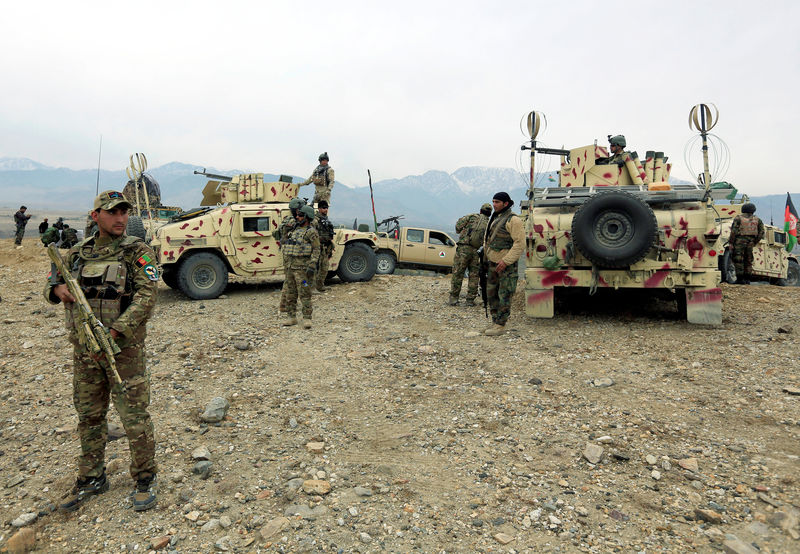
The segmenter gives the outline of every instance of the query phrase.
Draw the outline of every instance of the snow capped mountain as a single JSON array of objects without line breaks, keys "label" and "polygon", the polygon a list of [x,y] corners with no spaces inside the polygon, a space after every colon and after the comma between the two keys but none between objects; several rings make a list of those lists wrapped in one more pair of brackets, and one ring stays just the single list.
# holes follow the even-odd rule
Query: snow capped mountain
[{"label": "snow capped mountain", "polygon": [[53,169],[28,158],[18,158],[2,157],[0,160],[0,171],[28,171],[44,169]]},{"label": "snow capped mountain", "polygon": [[511,188],[518,188],[527,186],[528,180],[527,174],[522,174],[511,168],[497,168],[474,166],[476,167],[462,167],[450,175],[463,193],[469,196],[490,196],[499,191]]}]

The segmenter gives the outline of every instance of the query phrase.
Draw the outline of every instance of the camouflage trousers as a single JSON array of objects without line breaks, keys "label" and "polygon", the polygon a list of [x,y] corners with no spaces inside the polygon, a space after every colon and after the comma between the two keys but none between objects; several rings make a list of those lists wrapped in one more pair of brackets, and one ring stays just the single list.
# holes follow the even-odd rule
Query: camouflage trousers
[{"label": "camouflage trousers", "polygon": [[505,325],[510,315],[510,309],[512,297],[516,290],[518,279],[518,261],[508,266],[500,273],[496,272],[496,263],[488,262],[487,287],[487,296],[489,308],[493,323],[501,325]]},{"label": "camouflage trousers", "polygon": [[460,294],[465,271],[468,271],[468,284],[466,296],[467,300],[471,300],[477,297],[479,284],[479,268],[480,260],[476,248],[463,244],[457,246],[452,273],[450,296],[458,298]]},{"label": "camouflage trousers", "polygon": [[326,280],[330,263],[330,258],[333,248],[333,243],[329,244],[321,245],[316,278],[316,286],[318,289],[324,287],[325,280]]},{"label": "camouflage trousers", "polygon": [[289,266],[288,259],[284,258],[283,262],[285,279],[284,280],[281,291],[281,296],[279,306],[279,312],[283,313],[287,311],[286,307],[287,305],[287,295],[289,276]]},{"label": "camouflage trousers", "polygon": [[291,318],[296,315],[298,295],[302,306],[302,314],[304,319],[311,319],[313,310],[312,305],[312,288],[314,283],[308,281],[305,269],[288,269],[286,276],[285,285],[287,286],[286,307],[286,312]]},{"label": "camouflage trousers", "polygon": [[17,226],[16,229],[14,245],[21,245],[22,240],[25,232],[25,227],[23,226]]},{"label": "camouflage trousers", "polygon": [[81,442],[81,453],[78,459],[79,477],[97,477],[103,474],[108,429],[106,418],[111,397],[127,436],[131,455],[130,473],[134,480],[142,476],[156,473],[154,429],[147,409],[150,402],[150,378],[145,366],[145,352],[143,343],[124,348],[116,357],[117,370],[125,385],[125,392],[117,385],[111,386],[106,373],[82,347],[75,347],[73,357],[73,400],[78,416],[78,431]]},{"label": "camouflage trousers", "polygon": [[315,191],[314,196],[312,200],[312,204],[316,205],[323,200],[330,203],[331,194],[332,186],[326,187],[323,185],[315,185]]},{"label": "camouflage trousers", "polygon": [[752,266],[754,258],[753,249],[757,242],[755,236],[737,236],[734,241],[731,257],[736,270],[737,275],[741,276],[752,273]]}]

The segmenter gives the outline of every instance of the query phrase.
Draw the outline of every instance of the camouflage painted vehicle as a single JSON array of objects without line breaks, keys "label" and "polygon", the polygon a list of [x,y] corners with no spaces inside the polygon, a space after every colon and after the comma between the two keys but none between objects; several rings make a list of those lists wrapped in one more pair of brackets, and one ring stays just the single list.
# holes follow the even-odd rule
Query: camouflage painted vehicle
[{"label": "camouflage painted vehicle", "polygon": [[[753,249],[753,271],[751,275],[763,279],[780,286],[800,286],[800,264],[796,255],[786,251],[787,238],[786,233],[783,229],[765,223],[765,237]],[[727,245],[734,216],[741,214],[741,208],[746,198],[729,205],[718,204],[717,209],[719,213],[720,237],[724,253],[717,258],[723,282],[735,283],[737,279],[736,271],[732,258],[732,251]]]},{"label": "camouflage painted vehicle", "polygon": [[416,227],[400,227],[399,220],[403,216],[395,216],[382,221],[378,227],[385,226],[386,231],[378,231],[377,269],[376,274],[392,274],[397,267],[409,267],[430,269],[447,272],[452,269],[456,248],[456,242],[446,233],[439,230]]},{"label": "camouflage painted vehicle", "polygon": [[719,237],[717,213],[704,184],[670,184],[669,179],[671,166],[662,152],[648,152],[643,164],[634,153],[625,152],[623,164],[602,164],[610,157],[606,148],[595,144],[564,150],[537,147],[535,139],[539,129],[539,114],[531,111],[528,127],[531,138],[531,152],[531,176],[535,153],[561,156],[558,187],[530,188],[527,201],[521,205],[526,231],[525,307],[529,317],[550,318],[554,316],[555,297],[558,290],[580,288],[591,294],[600,289],[634,288],[673,293],[679,309],[691,323],[720,324],[722,317],[722,296],[717,257],[725,252]]},{"label": "camouflage painted vehicle", "polygon": [[[217,298],[226,289],[229,272],[240,276],[279,280],[284,278],[282,257],[273,233],[285,217],[291,215],[288,202],[298,194],[298,184],[291,184],[291,177],[282,177],[280,182],[263,182],[263,173],[237,175],[228,181],[209,180],[204,190],[203,207],[188,211],[173,222],[159,228],[151,243],[162,269],[162,278],[167,285],[194,299]],[[373,233],[336,228],[329,275],[334,273],[344,281],[366,281],[371,279],[376,269],[375,253],[377,236]]]}]

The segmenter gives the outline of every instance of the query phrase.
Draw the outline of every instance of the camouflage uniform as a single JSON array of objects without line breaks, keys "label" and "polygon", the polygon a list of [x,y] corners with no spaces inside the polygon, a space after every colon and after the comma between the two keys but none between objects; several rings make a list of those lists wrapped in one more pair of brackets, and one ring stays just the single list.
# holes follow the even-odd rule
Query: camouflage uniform
[{"label": "camouflage uniform", "polygon": [[21,245],[25,230],[25,226],[27,225],[28,221],[31,217],[31,215],[26,215],[22,210],[18,210],[13,216],[16,226],[15,238],[14,245]]},{"label": "camouflage uniform", "polygon": [[57,243],[59,240],[59,230],[55,227],[50,227],[41,235],[40,239],[44,246],[47,246],[51,243]]},{"label": "camouflage uniform", "polygon": [[76,230],[71,227],[66,227],[62,232],[62,241],[61,248],[70,248],[74,246],[78,243],[78,235]]},{"label": "camouflage uniform", "polygon": [[310,177],[298,185],[301,187],[313,183],[315,186],[315,191],[312,203],[315,204],[322,200],[330,203],[331,194],[335,179],[335,174],[333,168],[328,165],[319,164]]},{"label": "camouflage uniform", "polygon": [[320,242],[317,230],[310,224],[306,226],[297,226],[289,235],[287,239],[282,245],[282,251],[288,267],[285,284],[287,285],[286,311],[289,318],[294,318],[296,314],[298,295],[302,304],[302,314],[304,319],[311,319],[313,310],[311,298],[313,282],[308,282],[307,269],[315,272],[320,254]]},{"label": "camouflage uniform", "polygon": [[455,228],[459,236],[452,272],[450,298],[457,300],[460,294],[465,271],[469,272],[466,300],[468,304],[472,303],[478,294],[480,263],[480,258],[478,251],[482,243],[489,217],[479,213],[462,216],[457,222]]},{"label": "camouflage uniform", "polygon": [[[486,235],[484,241],[484,249],[488,260],[487,293],[489,307],[492,318],[494,324],[504,326],[510,315],[511,300],[516,288],[518,277],[518,261],[523,252],[525,244],[524,228],[521,219],[512,212],[510,204],[504,211],[493,213],[488,223]],[[497,265],[502,259],[506,263],[506,267],[501,273],[496,271]]]},{"label": "camouflage uniform", "polygon": [[333,226],[328,217],[318,212],[312,223],[318,232],[320,244],[320,252],[315,285],[318,291],[324,290],[324,284],[327,277],[330,259],[334,246],[333,242],[334,230]]},{"label": "camouflage uniform", "polygon": [[[79,343],[73,320],[73,310],[77,309],[75,304],[65,305],[69,341],[73,344],[73,398],[79,421],[78,430],[81,441],[81,454],[79,458],[79,478],[99,477],[104,474],[104,458],[107,439],[107,414],[110,396],[113,401],[128,437],[131,455],[130,472],[135,481],[156,474],[154,429],[147,409],[150,401],[150,376],[145,365],[145,351],[146,323],[156,302],[158,272],[154,265],[155,254],[140,238],[124,236],[115,238],[94,236],[70,248],[65,260],[79,282],[96,316],[108,327],[120,333],[117,343],[122,351],[115,356],[118,372],[125,385],[124,394],[119,385],[112,385],[105,371]],[[53,294],[52,286],[63,282],[59,275],[45,290],[46,299],[54,304],[61,301]]]},{"label": "camouflage uniform", "polygon": [[752,214],[748,215],[743,213],[734,218],[731,228],[732,259],[738,276],[742,277],[752,273],[753,253],[753,247],[764,238],[765,232],[764,225],[760,218]]},{"label": "camouflage uniform", "polygon": [[[273,236],[279,245],[282,238],[288,238],[289,234],[297,227],[297,221],[293,215],[288,215],[283,220],[276,231],[273,232]],[[289,261],[287,256],[283,254],[283,262],[285,279],[282,286],[280,303],[279,304],[279,312],[286,312],[289,268]]]}]

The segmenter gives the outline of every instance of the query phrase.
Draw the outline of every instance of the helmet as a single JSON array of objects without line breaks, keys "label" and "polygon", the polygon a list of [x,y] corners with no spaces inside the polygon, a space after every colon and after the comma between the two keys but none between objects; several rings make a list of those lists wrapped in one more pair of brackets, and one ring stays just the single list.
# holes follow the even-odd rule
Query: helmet
[{"label": "helmet", "polygon": [[624,136],[622,135],[617,135],[613,136],[609,136],[609,141],[610,145],[615,145],[624,148],[626,147],[626,140]]},{"label": "helmet", "polygon": [[322,152],[324,153],[320,154],[318,160],[320,161],[324,160],[329,161],[329,157],[327,152]]},{"label": "helmet", "polygon": [[309,221],[314,219],[315,214],[314,210],[311,206],[305,205],[299,209],[299,213],[300,213],[304,214]]},{"label": "helmet", "polygon": [[296,198],[292,198],[289,202],[289,208],[295,210],[300,208],[306,204],[305,200],[299,197],[294,197]]},{"label": "helmet", "polygon": [[480,208],[480,212],[484,214],[489,214],[491,213],[493,209],[492,205],[488,203],[484,203]]},{"label": "helmet", "polygon": [[753,214],[756,210],[756,206],[752,203],[748,202],[743,205],[741,209],[742,213]]}]

